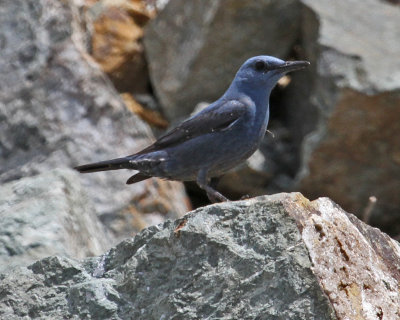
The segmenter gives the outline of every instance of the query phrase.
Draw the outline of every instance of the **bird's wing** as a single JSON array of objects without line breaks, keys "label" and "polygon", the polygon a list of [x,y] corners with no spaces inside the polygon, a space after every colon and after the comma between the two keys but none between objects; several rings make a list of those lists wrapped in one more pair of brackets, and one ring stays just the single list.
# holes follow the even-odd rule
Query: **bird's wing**
[{"label": "bird's wing", "polygon": [[221,131],[226,129],[246,113],[249,112],[249,106],[236,100],[230,100],[218,105],[211,105],[207,108],[199,113],[183,122],[178,126],[162,136],[153,144],[136,154],[142,154],[158,150],[175,145],[194,138],[208,133]]}]

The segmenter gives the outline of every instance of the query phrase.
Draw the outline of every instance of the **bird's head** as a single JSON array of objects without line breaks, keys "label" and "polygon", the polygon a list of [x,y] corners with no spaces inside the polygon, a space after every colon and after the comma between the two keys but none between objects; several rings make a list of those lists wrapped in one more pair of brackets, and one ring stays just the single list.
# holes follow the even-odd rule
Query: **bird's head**
[{"label": "bird's head", "polygon": [[289,72],[302,69],[306,67],[310,64],[308,61],[286,61],[270,56],[256,56],[247,60],[241,67],[237,73],[234,81],[241,83],[241,85],[253,87],[261,87],[272,89],[281,77],[282,77]]}]

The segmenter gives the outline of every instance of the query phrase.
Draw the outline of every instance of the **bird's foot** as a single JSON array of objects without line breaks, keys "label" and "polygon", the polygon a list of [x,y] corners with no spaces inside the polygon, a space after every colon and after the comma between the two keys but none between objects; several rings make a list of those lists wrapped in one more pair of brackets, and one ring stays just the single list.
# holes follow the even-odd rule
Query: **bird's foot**
[{"label": "bird's foot", "polygon": [[246,194],[244,195],[239,199],[242,200],[246,200],[251,198],[250,195]]},{"label": "bird's foot", "polygon": [[217,191],[209,187],[207,191],[206,189],[208,199],[209,199],[211,203],[225,202],[230,200]]},{"label": "bird's foot", "polygon": [[227,198],[213,188],[214,185],[218,183],[218,178],[214,178],[209,181],[208,182],[207,175],[207,171],[206,169],[202,169],[201,171],[200,169],[197,179],[197,183],[200,188],[206,191],[208,197],[211,202],[212,203],[229,201]]}]

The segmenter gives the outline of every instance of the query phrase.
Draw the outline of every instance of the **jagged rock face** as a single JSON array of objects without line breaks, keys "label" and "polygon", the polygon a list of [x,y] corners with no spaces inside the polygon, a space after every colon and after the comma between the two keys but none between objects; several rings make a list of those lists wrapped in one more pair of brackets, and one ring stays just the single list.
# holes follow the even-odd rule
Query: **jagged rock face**
[{"label": "jagged rock face", "polygon": [[400,274],[398,268],[400,261],[400,244],[378,229],[370,227],[351,214],[347,213],[331,200],[327,198],[321,198],[310,202],[299,194],[292,194],[292,198],[286,198],[284,202],[285,209],[295,218],[312,262],[312,269],[320,284],[322,289],[328,297],[334,309],[338,319],[397,319],[400,315],[400,295],[398,290],[400,279]]},{"label": "jagged rock face", "polygon": [[202,319],[206,318],[237,319],[395,319],[399,316],[400,299],[398,289],[400,275],[396,267],[400,261],[399,244],[377,230],[366,225],[325,198],[310,202],[298,193],[260,197],[248,200],[208,206],[189,213],[181,219],[145,229],[133,239],[124,241],[104,255],[79,262],[59,257],[52,257],[37,262],[27,268],[20,268],[0,277],[0,317],[10,319],[21,317],[32,318],[39,317],[104,319]]},{"label": "jagged rock face", "polygon": [[[78,13],[78,7],[67,1],[32,0],[28,1],[7,1],[1,4],[0,17],[2,24],[0,39],[1,48],[0,71],[0,181],[5,182],[40,173],[58,167],[72,167],[79,164],[103,160],[134,153],[151,142],[153,136],[147,125],[126,109],[117,93],[95,63],[90,59],[85,51],[85,34],[80,27],[83,23]],[[102,220],[109,222],[110,218],[122,215],[134,195],[147,195],[151,198],[169,199],[169,207],[164,209],[161,204],[153,213],[163,221],[165,214],[180,216],[188,210],[185,194],[181,184],[146,182],[127,187],[124,183],[129,176],[126,172],[114,172],[88,175],[81,177],[84,188]],[[126,232],[112,228],[117,238]],[[133,209],[141,210],[132,202]],[[131,228],[128,233],[130,234],[136,230]]]},{"label": "jagged rock face", "polygon": [[299,171],[297,188],[310,197],[327,196],[340,204],[347,210],[361,216],[368,205],[368,198],[375,195],[377,202],[371,213],[371,223],[395,235],[400,234],[400,198],[397,193],[400,188],[400,145],[397,138],[400,133],[400,59],[392,59],[400,54],[400,43],[396,39],[400,39],[400,11],[398,7],[374,0],[368,0],[362,6],[355,0],[341,2],[304,0],[303,19],[303,44],[306,52],[312,61],[313,81],[300,83],[310,95],[308,101],[293,95],[292,104],[294,110],[292,123],[296,123],[297,133],[301,136],[301,115],[306,114],[313,108],[318,110],[319,120],[311,134],[305,138],[303,145],[302,166]]},{"label": "jagged rock face", "polygon": [[96,215],[93,206],[89,201],[76,173],[67,169],[57,169],[37,176],[25,178],[3,184],[0,189],[0,271],[5,272],[16,266],[27,266],[37,260],[52,255],[59,255],[82,259],[88,256],[98,255],[110,248],[112,244],[112,239],[101,224]]}]

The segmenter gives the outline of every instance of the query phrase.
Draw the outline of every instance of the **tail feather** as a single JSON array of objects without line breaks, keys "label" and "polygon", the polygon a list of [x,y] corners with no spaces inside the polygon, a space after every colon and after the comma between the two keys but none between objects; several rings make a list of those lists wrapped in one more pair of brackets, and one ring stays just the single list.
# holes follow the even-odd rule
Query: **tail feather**
[{"label": "tail feather", "polygon": [[90,173],[95,172],[112,170],[125,169],[134,169],[131,162],[126,158],[119,158],[115,159],[104,161],[93,163],[83,165],[73,168],[81,173]]},{"label": "tail feather", "polygon": [[126,184],[131,184],[145,180],[151,178],[151,176],[144,174],[139,172],[139,173],[136,174],[132,176],[127,180]]}]

